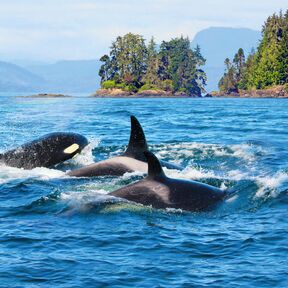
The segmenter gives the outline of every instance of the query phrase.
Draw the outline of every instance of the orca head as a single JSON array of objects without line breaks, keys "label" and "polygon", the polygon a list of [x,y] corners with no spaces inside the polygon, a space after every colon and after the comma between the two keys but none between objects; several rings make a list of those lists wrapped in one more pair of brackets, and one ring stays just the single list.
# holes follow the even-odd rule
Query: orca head
[{"label": "orca head", "polygon": [[81,152],[84,147],[88,145],[88,140],[83,136],[79,134],[75,133],[61,133],[58,132],[54,133],[48,134],[30,142],[26,143],[15,149],[6,152],[0,155],[0,162],[4,162],[5,164],[9,166],[27,169],[32,169],[36,167],[50,167],[72,158],[77,154]]},{"label": "orca head", "polygon": [[42,153],[46,154],[51,160],[51,166],[72,158],[83,150],[89,143],[86,137],[82,136],[81,134],[75,133],[71,133],[67,132],[63,133],[55,132],[57,133],[52,133],[44,136],[39,139],[41,144],[40,145],[40,150],[43,149]]}]

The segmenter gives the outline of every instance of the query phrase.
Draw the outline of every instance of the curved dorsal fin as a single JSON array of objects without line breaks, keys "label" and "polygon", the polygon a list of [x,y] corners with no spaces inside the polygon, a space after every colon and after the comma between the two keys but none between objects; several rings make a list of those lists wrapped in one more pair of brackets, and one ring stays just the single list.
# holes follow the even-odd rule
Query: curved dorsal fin
[{"label": "curved dorsal fin", "polygon": [[166,177],[166,176],[163,170],[160,162],[156,156],[151,152],[147,151],[148,152],[144,152],[144,154],[147,160],[148,164],[148,177],[153,177],[151,178],[160,177]]},{"label": "curved dorsal fin", "polygon": [[144,153],[146,151],[148,151],[148,147],[145,136],[144,132],[139,122],[135,116],[131,116],[131,130],[129,143],[124,155],[134,158],[138,160],[145,161],[146,163],[146,159]]}]

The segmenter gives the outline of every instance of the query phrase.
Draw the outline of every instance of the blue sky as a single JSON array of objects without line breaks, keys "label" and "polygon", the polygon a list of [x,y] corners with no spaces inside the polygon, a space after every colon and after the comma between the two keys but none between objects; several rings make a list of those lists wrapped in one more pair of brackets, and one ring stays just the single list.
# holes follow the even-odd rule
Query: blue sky
[{"label": "blue sky", "polygon": [[196,0],[180,0],[176,1],[170,0],[118,0],[25,0],[0,0],[0,60],[10,60],[23,59],[53,61],[60,59],[93,59],[98,58],[109,49],[112,40],[118,35],[122,35],[128,32],[134,32],[142,35],[148,40],[153,34],[158,42],[182,35],[188,36],[192,39],[198,31],[213,26],[236,27],[245,27],[260,30],[263,23],[268,16],[281,9],[286,10],[288,6],[287,0]]}]

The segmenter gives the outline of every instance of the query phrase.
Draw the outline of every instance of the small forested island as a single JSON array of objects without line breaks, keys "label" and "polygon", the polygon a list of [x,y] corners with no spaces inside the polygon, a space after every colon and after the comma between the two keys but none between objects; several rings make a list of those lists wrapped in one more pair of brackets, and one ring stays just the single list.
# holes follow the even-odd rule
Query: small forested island
[{"label": "small forested island", "polygon": [[211,93],[214,96],[259,97],[288,97],[288,9],[284,15],[281,11],[279,15],[275,14],[267,18],[262,30],[262,38],[256,51],[253,49],[246,59],[242,48],[239,49],[232,61],[227,58],[224,63],[226,68],[223,76],[219,82],[219,92]]},{"label": "small forested island", "polygon": [[123,36],[119,36],[112,44],[109,55],[105,55],[100,58],[103,63],[98,74],[101,78],[101,88],[95,94],[95,96],[108,96],[112,97],[125,96],[139,97],[142,96],[180,96],[198,97],[205,91],[204,87],[206,84],[206,73],[200,68],[205,64],[205,60],[201,54],[199,46],[192,50],[189,38],[181,37],[162,42],[159,48],[156,44],[153,37],[146,46],[144,38],[140,35],[129,33]]}]

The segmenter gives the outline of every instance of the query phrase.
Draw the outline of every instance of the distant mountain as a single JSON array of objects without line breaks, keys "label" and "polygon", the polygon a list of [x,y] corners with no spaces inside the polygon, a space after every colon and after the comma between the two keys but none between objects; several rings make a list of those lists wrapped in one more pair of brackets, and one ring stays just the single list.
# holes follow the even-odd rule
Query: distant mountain
[{"label": "distant mountain", "polygon": [[[100,87],[100,79],[98,73],[101,63],[99,60],[71,60],[60,61],[53,64],[46,64],[22,60],[17,65],[0,61],[0,91],[17,92],[54,93],[62,93],[67,94],[80,93],[91,94]],[[261,37],[261,32],[243,28],[231,28],[213,27],[201,31],[197,34],[192,42],[192,46],[200,45],[202,54],[206,59],[205,71],[208,77],[208,84],[206,88],[207,91],[218,90],[218,82],[224,71],[224,61],[227,57],[232,58],[240,47],[244,49],[246,55],[250,52],[252,47],[256,48]]]},{"label": "distant mountain", "polygon": [[250,52],[253,47],[256,48],[261,37],[261,33],[262,32],[244,28],[232,28],[216,27],[212,27],[201,31],[197,33],[192,42],[192,47],[200,46],[202,54],[206,59],[205,71],[206,71],[208,78],[208,84],[206,88],[207,91],[218,90],[218,82],[224,71],[224,62],[225,58],[232,58],[239,48],[243,48],[246,55]]},{"label": "distant mountain", "polygon": [[0,62],[0,92],[9,92],[14,93],[18,92],[37,93],[63,93],[70,94],[81,93],[90,94],[96,91],[100,86],[100,77],[97,75],[101,64],[99,60],[80,60],[78,61],[60,61],[53,64],[39,64],[24,66],[24,62],[22,60],[22,67],[8,62]]},{"label": "distant mountain", "polygon": [[98,75],[98,73],[101,63],[99,60],[67,60],[63,61],[59,61],[54,64],[38,65],[24,67],[31,72],[38,75],[45,80],[48,84],[45,89],[45,92],[70,93],[91,93],[98,89],[100,85],[100,78]]},{"label": "distant mountain", "polygon": [[0,61],[0,92],[18,92],[33,91],[39,89],[41,86],[46,85],[45,80],[39,76],[21,67],[11,63],[5,62]]}]

